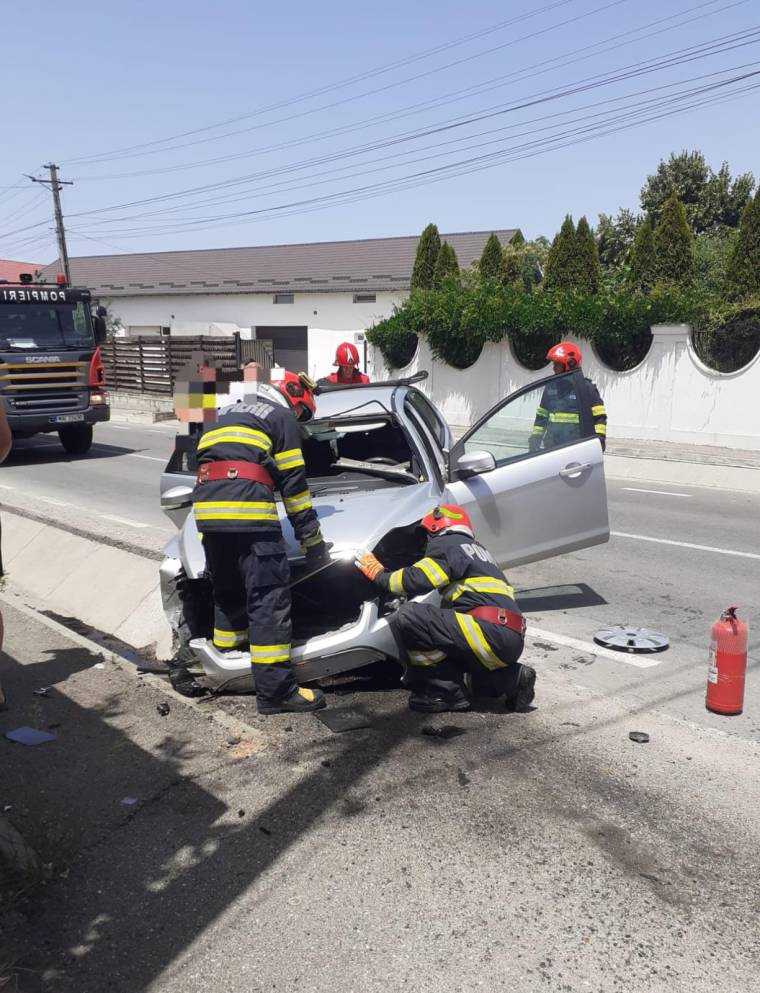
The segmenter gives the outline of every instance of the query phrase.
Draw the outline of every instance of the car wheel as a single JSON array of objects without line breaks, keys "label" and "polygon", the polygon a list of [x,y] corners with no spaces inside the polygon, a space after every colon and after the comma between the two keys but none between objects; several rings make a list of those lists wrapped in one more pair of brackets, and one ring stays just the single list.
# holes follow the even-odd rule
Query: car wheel
[{"label": "car wheel", "polygon": [[93,426],[84,424],[78,424],[61,428],[58,432],[59,438],[63,447],[67,453],[75,455],[82,455],[88,452],[92,444],[93,438]]}]

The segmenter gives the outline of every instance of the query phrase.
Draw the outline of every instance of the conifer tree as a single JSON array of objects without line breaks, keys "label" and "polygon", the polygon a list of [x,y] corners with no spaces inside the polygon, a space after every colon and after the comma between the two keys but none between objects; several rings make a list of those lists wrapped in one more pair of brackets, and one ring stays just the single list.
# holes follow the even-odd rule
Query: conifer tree
[{"label": "conifer tree", "polygon": [[433,277],[433,286],[438,289],[446,279],[459,276],[459,265],[455,250],[449,243],[443,241],[437,259]]},{"label": "conifer tree", "polygon": [[419,240],[411,280],[411,289],[431,289],[433,285],[435,267],[441,246],[440,236],[436,225],[431,223],[423,231]]},{"label": "conifer tree", "polygon": [[574,288],[578,278],[578,264],[576,248],[576,230],[572,217],[567,215],[549,250],[545,275],[545,284],[548,289],[556,289],[565,290]]},{"label": "conifer tree", "polygon": [[629,255],[630,279],[631,286],[645,290],[651,288],[656,279],[657,269],[654,236],[654,231],[651,221],[647,216],[638,226]]},{"label": "conifer tree", "polygon": [[578,274],[575,288],[590,295],[598,293],[601,271],[597,246],[591,229],[585,216],[583,216],[578,223],[576,234],[576,247]]},{"label": "conifer tree", "polygon": [[692,281],[694,272],[694,255],[693,236],[687,221],[685,209],[675,190],[664,203],[659,220],[654,232],[654,238],[656,262],[656,274],[659,279],[676,283],[688,283]]},{"label": "conifer tree", "polygon": [[760,294],[760,188],[753,199],[749,201],[742,214],[738,238],[728,265],[727,283],[729,289],[734,296],[741,297],[756,293]]}]

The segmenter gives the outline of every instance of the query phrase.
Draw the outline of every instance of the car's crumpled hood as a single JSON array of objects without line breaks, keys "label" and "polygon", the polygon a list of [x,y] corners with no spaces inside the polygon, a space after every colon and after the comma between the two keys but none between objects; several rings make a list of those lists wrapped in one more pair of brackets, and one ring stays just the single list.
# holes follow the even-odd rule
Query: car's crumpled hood
[{"label": "car's crumpled hood", "polygon": [[[361,492],[336,493],[311,497],[318,516],[324,539],[333,544],[332,554],[353,551],[362,548],[373,549],[384,536],[394,528],[412,524],[420,520],[440,499],[438,491],[430,482]],[[301,557],[300,549],[287,518],[283,518],[282,526],[290,557]]]},{"label": "car's crumpled hood", "polygon": [[[392,529],[416,523],[440,501],[440,492],[431,482],[367,491],[336,493],[312,497],[325,541],[332,542],[331,556],[340,558],[342,553],[351,553],[362,548],[373,550],[383,537]],[[200,576],[205,568],[205,555],[192,512],[186,518],[179,537],[180,556],[187,574],[192,578]],[[282,504],[278,502],[283,534],[291,560],[302,560],[303,556]]]}]

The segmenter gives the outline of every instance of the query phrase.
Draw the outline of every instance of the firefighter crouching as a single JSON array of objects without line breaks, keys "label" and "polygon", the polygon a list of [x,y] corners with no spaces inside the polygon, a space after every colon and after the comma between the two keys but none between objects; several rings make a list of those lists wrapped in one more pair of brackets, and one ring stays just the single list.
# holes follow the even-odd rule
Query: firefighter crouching
[{"label": "firefighter crouching", "polygon": [[[291,663],[291,620],[290,569],[274,497],[275,487],[282,493],[285,510],[310,566],[318,566],[328,555],[307,485],[298,420],[307,420],[316,411],[312,385],[304,376],[274,368],[271,382],[250,382],[250,396],[220,409],[216,420],[204,430],[197,447],[198,476],[193,495],[195,521],[202,538],[213,587],[214,609],[213,644],[222,651],[249,645],[258,713],[311,712],[326,705],[322,691],[297,686]],[[258,366],[250,375],[262,375]]]},{"label": "firefighter crouching", "polygon": [[[537,410],[529,444],[530,450],[549,449],[577,440],[580,436],[581,425],[580,410],[574,382],[570,378],[548,383],[543,392],[540,404]],[[581,366],[582,356],[580,349],[571,342],[561,342],[548,351],[546,358],[552,362],[555,376]],[[606,447],[607,416],[605,406],[596,386],[590,379],[585,378],[594,430],[604,451]]]},{"label": "firefighter crouching", "polygon": [[395,639],[407,656],[406,684],[411,690],[409,705],[412,710],[425,712],[466,711],[472,703],[463,678],[469,672],[473,696],[503,696],[508,708],[522,711],[533,701],[536,671],[518,662],[523,650],[525,624],[509,584],[490,553],[474,537],[471,521],[464,508],[441,504],[420,522],[429,535],[425,557],[408,567],[389,573],[372,553],[362,554],[355,563],[362,573],[382,589],[408,598],[438,589],[442,606],[407,601],[389,620]]}]

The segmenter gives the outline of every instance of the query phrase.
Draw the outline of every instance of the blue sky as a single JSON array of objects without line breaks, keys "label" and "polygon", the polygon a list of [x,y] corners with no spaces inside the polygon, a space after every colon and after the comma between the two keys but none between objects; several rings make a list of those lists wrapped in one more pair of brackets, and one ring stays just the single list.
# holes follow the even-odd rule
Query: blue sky
[{"label": "blue sky", "polygon": [[[392,0],[364,7],[343,0],[277,5],[224,0],[211,4],[188,0],[134,0],[120,4],[73,0],[64,5],[45,0],[4,16],[2,81],[4,149],[0,161],[0,257],[47,261],[56,256],[48,195],[21,177],[51,160],[61,163],[63,177],[76,180],[63,194],[71,255],[369,237],[417,232],[432,219],[443,232],[520,226],[527,235],[553,235],[566,212],[590,217],[637,204],[639,186],[661,157],[685,147],[700,147],[716,169],[725,158],[735,172],[760,171],[759,90],[625,129],[632,112],[655,117],[686,103],[721,98],[760,81],[760,76],[698,93],[693,91],[760,69],[760,34],[728,43],[716,54],[610,82],[610,77],[641,70],[643,62],[760,26],[757,0],[522,0],[514,3]],[[400,61],[407,63],[358,81],[355,77]],[[585,141],[589,128],[619,131]],[[222,183],[235,184],[208,191],[195,188]]]}]

